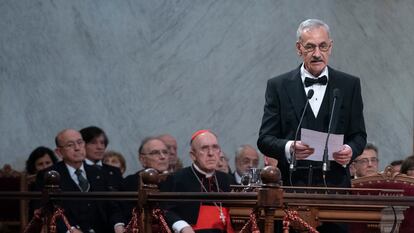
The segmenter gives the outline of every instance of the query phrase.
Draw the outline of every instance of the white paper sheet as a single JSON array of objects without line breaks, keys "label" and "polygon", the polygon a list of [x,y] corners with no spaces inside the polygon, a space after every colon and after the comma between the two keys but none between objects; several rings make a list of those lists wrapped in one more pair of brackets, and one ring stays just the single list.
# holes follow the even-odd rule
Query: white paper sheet
[{"label": "white paper sheet", "polygon": [[[315,149],[313,154],[308,157],[307,160],[319,161],[323,161],[323,156],[325,144],[327,136],[327,133],[317,131],[303,128],[301,130],[301,141],[306,144]],[[328,159],[333,161],[333,153],[339,151],[343,144],[344,140],[343,142],[344,134],[337,135],[339,134],[330,134],[328,144]]]}]

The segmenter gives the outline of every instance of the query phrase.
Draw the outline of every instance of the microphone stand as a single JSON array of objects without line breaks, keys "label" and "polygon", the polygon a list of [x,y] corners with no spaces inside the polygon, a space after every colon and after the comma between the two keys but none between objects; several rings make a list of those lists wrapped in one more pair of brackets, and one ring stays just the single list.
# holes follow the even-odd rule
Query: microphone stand
[{"label": "microphone stand", "polygon": [[313,89],[310,89],[307,94],[307,100],[300,119],[298,126],[295,133],[295,136],[293,144],[293,152],[292,152],[290,157],[289,172],[289,180],[292,187],[293,184],[291,179],[293,171],[295,171],[296,165],[297,164],[296,157],[296,145],[298,134],[306,112],[307,108],[309,104],[310,99],[313,97],[314,91]]},{"label": "microphone stand", "polygon": [[322,167],[323,175],[323,179],[325,187],[327,187],[326,179],[326,171],[329,171],[330,169],[330,164],[328,150],[328,143],[331,132],[331,127],[333,116],[335,111],[336,101],[340,93],[340,90],[336,88],[336,89],[333,90],[333,96],[334,94],[333,101],[333,102],[331,114],[328,127],[328,132],[325,143],[323,157],[323,163]]}]

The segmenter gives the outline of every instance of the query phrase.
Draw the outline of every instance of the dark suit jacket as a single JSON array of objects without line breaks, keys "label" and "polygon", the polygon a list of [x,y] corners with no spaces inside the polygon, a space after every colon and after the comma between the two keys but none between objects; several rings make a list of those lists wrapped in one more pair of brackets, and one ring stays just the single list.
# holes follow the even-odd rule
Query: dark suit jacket
[{"label": "dark suit jacket", "polygon": [[236,171],[232,173],[227,174],[230,176],[230,185],[241,185],[241,183],[238,183],[236,179],[236,172],[238,171]]},{"label": "dark suit jacket", "polygon": [[[140,173],[140,172],[144,170],[140,170],[134,174],[132,174],[123,179],[122,186],[122,191],[130,191],[135,192],[139,191],[139,187],[141,182]],[[123,201],[122,204],[123,211],[125,218],[128,222],[131,220],[133,208],[137,206],[137,201]]]},{"label": "dark suit jacket", "polygon": [[[123,222],[120,207],[109,201],[77,200],[62,200],[55,203],[62,207],[67,218],[72,226],[79,226],[83,232],[88,232],[89,229],[93,229],[97,232],[113,232],[113,227],[115,223]],[[44,183],[44,173],[50,170],[56,170],[60,175],[60,189],[63,191],[80,191],[78,186],[70,176],[69,172],[64,162],[61,161],[44,171],[39,173],[37,177],[36,184],[37,189],[42,190]],[[102,171],[95,167],[85,164],[84,167],[90,187],[89,192],[100,191],[108,191],[107,185],[103,177]],[[58,225],[58,232],[66,232],[66,229],[61,221]]]},{"label": "dark suit jacket", "polygon": [[123,180],[121,172],[119,168],[109,165],[103,163],[102,166],[102,167],[104,178],[105,179],[109,190],[112,191],[121,191],[121,185]]},{"label": "dark suit jacket", "polygon": [[[306,95],[300,75],[300,67],[289,72],[268,80],[266,92],[266,100],[264,108],[264,112],[257,145],[260,151],[264,154],[275,158],[279,161],[278,166],[282,173],[284,184],[288,184],[288,161],[285,155],[285,146],[288,140],[294,140],[295,133],[303,109],[306,102]],[[366,143],[366,134],[363,113],[363,106],[360,82],[359,78],[350,75],[333,69],[328,66],[329,79],[324,99],[328,98],[329,109],[332,109],[333,95],[333,90],[336,88],[340,89],[341,94],[337,101],[335,109],[336,109],[332,125],[332,133],[340,134],[344,134],[344,144],[348,144],[352,148],[353,154],[353,159],[362,153]],[[333,186],[350,187],[349,175],[349,171],[335,162],[331,162],[331,170],[327,175],[328,182]]]}]

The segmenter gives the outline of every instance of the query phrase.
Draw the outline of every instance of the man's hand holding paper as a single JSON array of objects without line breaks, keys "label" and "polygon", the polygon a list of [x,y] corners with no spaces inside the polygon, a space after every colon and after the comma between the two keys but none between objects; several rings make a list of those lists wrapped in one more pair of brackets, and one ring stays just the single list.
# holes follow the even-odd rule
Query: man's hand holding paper
[{"label": "man's hand holding paper", "polygon": [[[303,159],[311,160],[316,161],[322,161],[323,159],[324,148],[326,143],[327,133],[301,128],[301,144],[307,145],[310,148],[314,148],[314,152],[306,157],[302,158]],[[330,134],[328,145],[328,160],[334,160],[343,165],[348,163],[345,163],[348,158],[350,159],[349,154],[350,147],[346,145],[343,145],[343,141],[344,135]],[[309,152],[309,149],[304,151]],[[351,157],[352,155],[352,149],[351,151]],[[301,159],[298,157],[297,155],[297,159]]]},{"label": "man's hand holding paper", "polygon": [[335,161],[342,165],[347,165],[350,161],[352,157],[352,151],[351,147],[345,144],[345,145],[342,146],[341,150],[333,153],[333,157]]},{"label": "man's hand holding paper", "polygon": [[304,143],[301,141],[296,141],[296,144],[294,143],[291,144],[291,146],[290,150],[292,154],[294,149],[295,149],[295,155],[297,160],[302,160],[307,159],[310,155],[314,153],[314,148],[310,147],[309,145]]}]

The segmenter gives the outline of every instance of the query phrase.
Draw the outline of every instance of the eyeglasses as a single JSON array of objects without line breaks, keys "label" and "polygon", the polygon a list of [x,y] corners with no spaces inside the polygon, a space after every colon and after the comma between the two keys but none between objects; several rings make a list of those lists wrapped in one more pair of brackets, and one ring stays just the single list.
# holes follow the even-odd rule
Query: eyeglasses
[{"label": "eyeglasses", "polygon": [[221,150],[220,146],[219,145],[215,145],[209,146],[205,145],[207,146],[202,146],[199,151],[200,151],[200,153],[204,154],[208,154],[210,151],[211,149],[211,152],[215,154],[215,153],[219,153]]},{"label": "eyeglasses", "polygon": [[309,43],[305,45],[300,42],[299,42],[303,47],[305,50],[305,52],[310,53],[315,51],[317,47],[318,47],[320,51],[325,52],[327,52],[331,46],[331,43],[322,42],[321,44],[317,45]]},{"label": "eyeglasses", "polygon": [[75,149],[76,145],[81,146],[83,146],[85,143],[86,142],[82,139],[80,139],[76,141],[70,141],[65,144],[66,145],[60,146],[59,147],[66,149]]},{"label": "eyeglasses", "polygon": [[241,165],[249,165],[253,167],[258,167],[258,163],[259,163],[258,159],[254,159],[244,158],[240,161],[241,163]]},{"label": "eyeglasses", "polygon": [[167,156],[169,155],[169,151],[165,149],[166,150],[153,150],[148,153],[140,153],[143,155],[148,155],[160,157],[163,155]]},{"label": "eyeglasses", "polygon": [[379,161],[379,159],[374,157],[372,158],[364,158],[356,160],[354,161],[357,163],[359,163],[363,165],[366,165],[370,163],[373,164],[377,164]]}]

